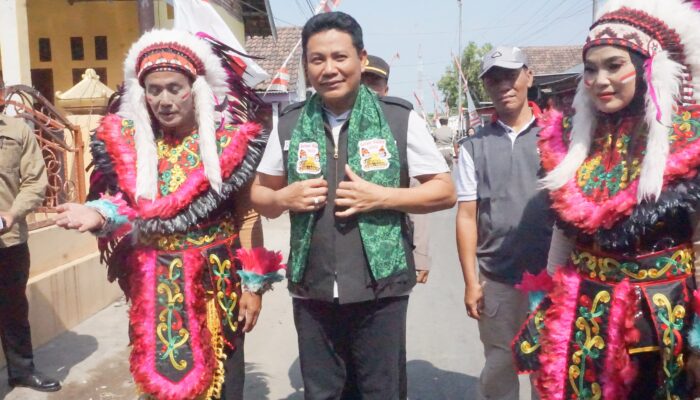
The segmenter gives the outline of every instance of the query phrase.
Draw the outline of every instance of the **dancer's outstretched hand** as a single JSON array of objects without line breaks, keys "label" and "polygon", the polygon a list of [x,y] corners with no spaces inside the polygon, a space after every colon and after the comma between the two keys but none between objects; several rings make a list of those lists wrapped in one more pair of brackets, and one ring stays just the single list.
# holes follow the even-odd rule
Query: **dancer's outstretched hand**
[{"label": "dancer's outstretched hand", "polygon": [[92,208],[81,204],[73,203],[67,203],[56,206],[56,209],[58,213],[54,218],[54,222],[60,227],[67,229],[75,229],[82,232],[98,230],[104,225],[105,221],[101,214]]}]

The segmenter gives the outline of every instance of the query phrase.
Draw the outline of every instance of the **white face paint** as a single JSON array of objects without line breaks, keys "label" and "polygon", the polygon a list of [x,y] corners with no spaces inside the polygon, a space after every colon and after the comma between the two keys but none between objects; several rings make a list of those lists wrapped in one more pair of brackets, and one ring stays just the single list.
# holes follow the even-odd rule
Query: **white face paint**
[{"label": "white face paint", "polygon": [[161,71],[148,74],[144,80],[147,102],[153,114],[158,121],[161,128],[166,131],[173,131],[176,133],[190,133],[196,126],[195,110],[192,89],[189,78],[182,73],[170,71]]},{"label": "white face paint", "polygon": [[622,110],[630,104],[636,94],[636,83],[637,73],[628,51],[614,46],[598,46],[590,49],[586,54],[584,62],[585,68],[583,77],[585,86],[596,108],[600,111],[606,113],[612,113]]}]

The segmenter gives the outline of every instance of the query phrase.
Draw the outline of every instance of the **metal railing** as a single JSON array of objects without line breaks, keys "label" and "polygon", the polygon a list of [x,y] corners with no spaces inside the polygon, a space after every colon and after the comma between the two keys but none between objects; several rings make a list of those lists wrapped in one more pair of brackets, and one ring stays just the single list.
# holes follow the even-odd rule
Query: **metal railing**
[{"label": "metal railing", "polygon": [[[48,186],[44,203],[35,212],[44,214],[53,212],[57,205],[69,202],[84,202],[86,197],[85,169],[84,160],[84,145],[80,128],[72,123],[52,104],[35,89],[25,85],[14,85],[4,88],[4,95],[0,97],[0,109],[3,113],[24,119],[33,129],[43,154],[47,169],[48,181]],[[53,224],[48,218],[30,223],[30,228],[34,229]]]}]

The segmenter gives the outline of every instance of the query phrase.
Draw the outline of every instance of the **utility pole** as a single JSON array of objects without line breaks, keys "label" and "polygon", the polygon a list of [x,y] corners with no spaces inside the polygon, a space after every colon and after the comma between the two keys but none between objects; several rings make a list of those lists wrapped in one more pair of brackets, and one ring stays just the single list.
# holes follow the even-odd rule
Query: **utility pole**
[{"label": "utility pole", "polygon": [[[458,131],[462,131],[463,129],[462,97],[463,86],[462,85],[461,78],[457,70],[458,92]],[[462,0],[458,0],[459,13],[458,46],[458,58],[459,66],[461,69],[462,63],[462,49],[461,45],[462,33]]]},{"label": "utility pole", "polygon": [[155,25],[155,20],[154,7],[153,0],[137,0],[138,9],[139,25],[140,33],[142,34],[153,29]]},{"label": "utility pole", "polygon": [[598,8],[598,0],[592,0],[592,22],[595,22]]}]

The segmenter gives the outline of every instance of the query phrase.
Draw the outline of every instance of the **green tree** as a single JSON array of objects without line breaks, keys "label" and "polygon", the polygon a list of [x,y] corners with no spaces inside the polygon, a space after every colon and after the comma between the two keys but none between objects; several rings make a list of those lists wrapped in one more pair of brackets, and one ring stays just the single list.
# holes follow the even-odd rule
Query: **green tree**
[{"label": "green tree", "polygon": [[[473,100],[477,103],[488,101],[488,97],[481,81],[478,77],[480,70],[480,61],[483,55],[493,49],[492,45],[488,43],[480,47],[475,42],[470,42],[462,51],[462,70],[466,77]],[[450,63],[437,85],[444,97],[451,110],[456,111],[458,100],[458,73],[454,63]],[[467,106],[465,97],[463,97],[463,106],[465,110]]]}]

